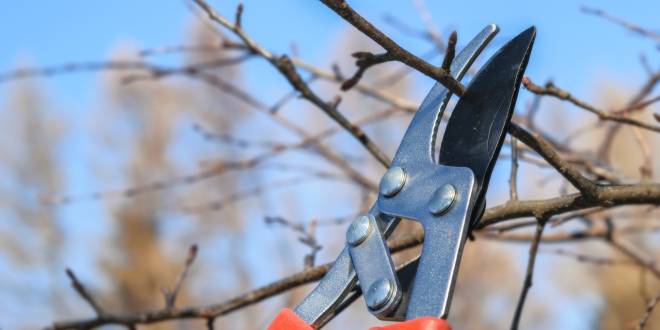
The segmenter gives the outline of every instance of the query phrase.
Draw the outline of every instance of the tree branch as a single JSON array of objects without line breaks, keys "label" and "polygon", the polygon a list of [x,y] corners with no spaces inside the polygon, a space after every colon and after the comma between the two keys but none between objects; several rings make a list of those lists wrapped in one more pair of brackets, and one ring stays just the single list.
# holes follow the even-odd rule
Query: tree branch
[{"label": "tree branch", "polygon": [[511,327],[512,330],[517,330],[518,328],[524,305],[529,291],[532,286],[532,281],[534,269],[542,234],[548,219],[537,219],[535,237],[530,247],[526,273],[519,299],[515,311]]},{"label": "tree branch", "polygon": [[194,244],[189,248],[187,257],[185,261],[184,266],[176,281],[173,289],[164,288],[163,292],[165,300],[165,308],[168,309],[174,308],[177,296],[186,278],[190,268],[196,257],[197,256],[198,248],[196,244]]},{"label": "tree branch", "polygon": [[336,122],[345,129],[363,145],[383,166],[388,167],[390,162],[388,158],[366,134],[360,127],[354,125],[342,114],[337,110],[338,102],[327,102],[322,100],[320,96],[313,92],[309,86],[298,73],[289,57],[285,55],[279,56],[274,55],[259,45],[252,39],[248,36],[240,26],[231,23],[217,12],[203,0],[193,0],[207,15],[211,21],[215,22],[232,32],[253,52],[265,59],[272,65],[285,77],[292,87],[298,91],[302,97],[315,105]]},{"label": "tree branch", "polygon": [[75,290],[92,308],[95,312],[98,317],[102,317],[105,313],[98,303],[96,301],[89,293],[82,283],[78,279],[74,272],[70,269],[66,267],[66,273],[68,277],[69,277],[71,281],[71,285]]},{"label": "tree branch", "polygon": [[511,122],[509,128],[509,132],[514,136],[539,154],[586,197],[591,198],[595,197],[598,191],[598,186],[588,179],[583,176],[579,171],[569,164],[559,156],[552,145],[538,134],[528,132],[523,128],[515,123]]},{"label": "tree branch", "polygon": [[600,206],[607,208],[623,205],[645,204],[660,205],[660,184],[653,184],[645,185],[623,185],[600,187],[595,199],[587,198],[580,193],[571,194],[554,198],[539,200],[518,201],[507,203],[487,209],[477,227],[482,228],[511,219],[526,217],[548,217],[572,211]]},{"label": "tree branch", "polygon": [[640,27],[640,26],[626,21],[610,14],[602,10],[583,6],[581,8],[582,12],[593,15],[602,17],[610,21],[622,26],[627,29],[640,35],[651,39],[660,42],[660,34],[652,31],[648,29]]},{"label": "tree branch", "polygon": [[510,200],[518,200],[517,184],[518,162],[518,152],[517,139],[512,136],[510,145],[511,147],[511,165],[509,183]]},{"label": "tree branch", "polygon": [[453,78],[449,72],[441,67],[436,67],[404,49],[385,34],[360,15],[343,0],[322,0],[320,1],[340,16],[346,21],[377,43],[386,50],[386,57],[383,53],[380,58],[385,59],[398,61],[407,65],[413,68],[444,85],[448,90],[457,95],[462,96],[465,88],[457,80]]},{"label": "tree branch", "polygon": [[[134,314],[106,314],[90,319],[58,322],[48,329],[89,329],[108,324],[128,325],[149,324],[174,319],[197,318],[211,319],[216,318],[289,290],[320,279],[330,269],[331,264],[325,264],[308,269],[221,303],[202,307],[175,308],[151,311]],[[603,191],[597,195],[600,200],[586,199],[580,193],[545,200],[527,201],[518,201],[501,205],[487,210],[479,224],[481,228],[507,220],[523,217],[534,216],[548,218],[555,215],[577,210],[590,208],[597,205],[608,207],[630,204],[649,204],[660,205],[660,185],[642,185],[638,186],[622,186],[602,187]],[[387,243],[391,252],[395,253],[418,245],[423,242],[423,233],[408,236]],[[597,235],[586,234],[573,236],[573,239],[597,237],[602,239],[603,233]]]},{"label": "tree branch", "polygon": [[650,271],[655,277],[660,279],[660,269],[657,264],[655,260],[649,260],[640,255],[636,252],[622,243],[617,239],[613,237],[608,237],[607,241],[611,246],[631,259],[637,264],[642,267]]},{"label": "tree branch", "polygon": [[[552,83],[547,83],[544,88],[535,84],[527,77],[523,77],[523,85],[526,89],[535,94],[552,96],[562,100],[568,101],[578,107],[597,115],[600,120],[617,122],[631,125],[655,132],[660,132],[660,126],[652,125],[627,117],[619,115],[608,113],[572,96],[570,93],[557,87]],[[646,107],[649,103],[645,102]]]},{"label": "tree branch", "polygon": [[450,71],[451,65],[454,59],[456,51],[457,37],[457,32],[453,31],[450,35],[446,49],[444,58],[442,63],[441,68],[448,73],[452,73]]},{"label": "tree branch", "polygon": [[636,330],[642,330],[645,328],[646,324],[654,309],[660,300],[660,293],[658,293],[654,298],[650,300],[645,309],[645,311],[638,323]]}]

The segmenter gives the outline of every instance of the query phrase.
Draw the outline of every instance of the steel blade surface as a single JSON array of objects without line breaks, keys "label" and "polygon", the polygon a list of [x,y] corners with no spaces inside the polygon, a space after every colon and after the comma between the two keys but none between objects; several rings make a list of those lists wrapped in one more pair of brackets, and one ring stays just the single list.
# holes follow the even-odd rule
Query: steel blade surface
[{"label": "steel blade surface", "polygon": [[536,33],[535,27],[531,27],[518,35],[501,48],[483,67],[474,78],[454,109],[445,131],[439,154],[439,163],[443,165],[471,168],[475,175],[477,186],[481,191],[485,191],[491,172],[505,136],[508,123],[512,115],[523,74],[527,64]]}]

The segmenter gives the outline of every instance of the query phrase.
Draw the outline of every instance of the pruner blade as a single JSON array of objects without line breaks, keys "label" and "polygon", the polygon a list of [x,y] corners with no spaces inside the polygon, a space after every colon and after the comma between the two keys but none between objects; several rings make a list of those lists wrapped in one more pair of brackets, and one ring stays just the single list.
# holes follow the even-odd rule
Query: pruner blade
[{"label": "pruner blade", "polygon": [[535,27],[530,27],[511,40],[504,46],[485,64],[472,81],[454,109],[446,127],[439,154],[439,164],[450,166],[470,168],[474,174],[477,188],[476,196],[477,214],[482,207],[483,200],[493,168],[502,145],[514,108],[521,81],[531,52],[536,33]]}]

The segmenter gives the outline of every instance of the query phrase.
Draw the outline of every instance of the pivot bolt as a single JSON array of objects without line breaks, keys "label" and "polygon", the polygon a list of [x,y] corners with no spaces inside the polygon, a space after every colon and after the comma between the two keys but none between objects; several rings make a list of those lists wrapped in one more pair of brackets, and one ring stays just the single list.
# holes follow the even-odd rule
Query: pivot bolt
[{"label": "pivot bolt", "polygon": [[372,310],[377,310],[382,307],[386,305],[391,299],[393,295],[394,290],[394,286],[392,285],[391,281],[385,278],[381,278],[372,284],[369,288],[365,298],[367,306]]},{"label": "pivot bolt", "polygon": [[384,174],[380,182],[380,193],[386,197],[391,197],[395,195],[402,189],[406,182],[406,172],[400,167],[392,167]]},{"label": "pivot bolt", "polygon": [[375,218],[372,215],[368,214],[366,215],[362,215],[356,218],[351,224],[348,229],[346,233],[346,240],[351,246],[356,246],[362,243],[369,235],[373,229],[372,222]]},{"label": "pivot bolt", "polygon": [[450,184],[445,184],[434,193],[429,202],[429,211],[434,215],[441,215],[445,213],[450,209],[454,202],[457,196],[457,192],[454,186]]}]

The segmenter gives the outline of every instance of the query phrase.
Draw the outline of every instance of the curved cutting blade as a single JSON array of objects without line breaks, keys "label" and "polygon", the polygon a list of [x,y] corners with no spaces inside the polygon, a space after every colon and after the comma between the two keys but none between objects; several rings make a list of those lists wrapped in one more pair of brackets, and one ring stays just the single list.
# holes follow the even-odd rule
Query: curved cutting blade
[{"label": "curved cutting blade", "polygon": [[503,46],[483,67],[472,81],[454,109],[445,131],[439,154],[439,163],[445,165],[470,168],[474,172],[477,190],[477,200],[481,199],[486,190],[493,167],[499,153],[515,104],[522,77],[529,58],[536,33],[535,27],[530,27]]}]

